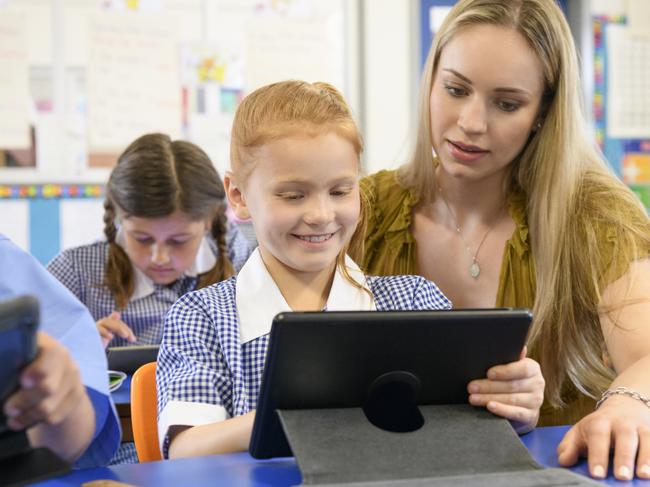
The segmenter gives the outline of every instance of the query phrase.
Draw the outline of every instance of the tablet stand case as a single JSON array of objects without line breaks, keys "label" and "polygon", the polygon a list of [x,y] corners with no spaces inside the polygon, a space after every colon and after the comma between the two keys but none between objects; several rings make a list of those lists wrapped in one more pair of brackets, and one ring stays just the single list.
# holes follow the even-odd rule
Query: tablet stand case
[{"label": "tablet stand case", "polygon": [[495,416],[483,409],[465,405],[435,405],[418,407],[425,423],[415,431],[401,433],[388,431],[372,425],[361,408],[299,410],[278,410],[283,428],[302,474],[303,485],[352,485],[356,487],[369,486],[485,486],[567,486],[600,485],[594,481],[565,469],[546,469],[535,462],[506,419]]},{"label": "tablet stand case", "polygon": [[31,448],[25,431],[14,432],[6,431],[0,435],[0,487],[25,485],[67,472],[71,466],[47,448]]}]

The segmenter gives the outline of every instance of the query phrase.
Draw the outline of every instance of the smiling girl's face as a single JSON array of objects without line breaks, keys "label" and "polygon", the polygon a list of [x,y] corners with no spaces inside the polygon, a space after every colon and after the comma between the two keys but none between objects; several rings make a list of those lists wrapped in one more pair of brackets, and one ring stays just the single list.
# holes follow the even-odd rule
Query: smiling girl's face
[{"label": "smiling girl's face", "polygon": [[209,221],[199,221],[193,220],[185,213],[178,211],[168,216],[159,218],[144,218],[135,216],[121,217],[121,223],[124,240],[121,244],[133,265],[140,270],[157,284],[169,284],[180,278],[186,270],[190,268],[194,262],[202,239],[209,226]]},{"label": "smiling girl's face", "polygon": [[479,25],[461,29],[442,50],[434,77],[430,99],[430,112],[433,147],[439,158],[441,169],[452,177],[462,177],[474,181],[504,173],[509,165],[523,149],[538,120],[544,87],[542,63],[520,33],[513,29],[491,25]]},{"label": "smiling girl's face", "polygon": [[240,189],[235,192],[236,198],[230,200],[236,214],[242,218],[251,218],[264,262],[273,276],[288,272],[310,273],[333,272],[337,257],[355,231],[360,214],[359,177],[359,161],[353,143],[333,132],[327,132],[319,135],[297,135],[284,137],[264,144],[257,151],[253,168]]}]

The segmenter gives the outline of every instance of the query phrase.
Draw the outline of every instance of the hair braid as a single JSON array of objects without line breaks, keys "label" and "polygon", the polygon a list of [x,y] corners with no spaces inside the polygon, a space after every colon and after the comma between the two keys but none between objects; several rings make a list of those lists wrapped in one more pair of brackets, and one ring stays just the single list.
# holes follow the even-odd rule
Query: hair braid
[{"label": "hair braid", "polygon": [[132,278],[132,268],[130,260],[124,250],[116,243],[117,229],[115,222],[116,213],[113,203],[107,198],[104,202],[104,233],[109,244],[108,257],[105,266],[105,276],[103,284],[107,286],[114,298],[119,309],[125,308],[133,291],[134,285],[134,281]]},{"label": "hair braid", "polygon": [[217,245],[218,251],[217,261],[214,267],[207,272],[201,275],[198,283],[197,288],[205,287],[228,278],[235,274],[234,268],[230,259],[226,243],[227,225],[228,227],[227,217],[225,213],[226,205],[222,202],[216,210],[216,215],[212,221],[211,230],[211,235]]}]

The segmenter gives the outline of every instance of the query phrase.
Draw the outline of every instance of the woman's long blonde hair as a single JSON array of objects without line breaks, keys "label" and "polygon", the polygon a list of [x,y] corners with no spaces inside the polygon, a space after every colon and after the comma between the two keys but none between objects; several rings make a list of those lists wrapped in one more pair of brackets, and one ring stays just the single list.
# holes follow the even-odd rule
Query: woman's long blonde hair
[{"label": "woman's long blonde hair", "polygon": [[[275,140],[294,135],[315,136],[330,132],[334,133],[351,143],[359,159],[363,149],[363,140],[350,109],[341,93],[332,85],[322,82],[310,83],[298,80],[288,80],[264,86],[247,95],[237,109],[233,123],[230,150],[231,168],[236,179],[241,182],[245,181],[255,165],[256,151],[263,145]],[[344,263],[346,253],[360,254],[366,225],[364,197],[362,195],[360,218],[350,243],[338,255],[337,264],[342,273],[353,285],[357,286],[356,280],[352,279]]]},{"label": "woman's long blonde hair", "polygon": [[[514,29],[523,36],[542,62],[545,90],[542,101],[542,127],[533,134],[519,157],[512,163],[508,191],[523,191],[526,197],[526,208],[536,275],[535,319],[529,338],[529,347],[541,364],[547,382],[546,395],[552,405],[562,406],[562,387],[568,377],[582,393],[595,397],[610,384],[615,374],[602,360],[604,340],[600,324],[598,304],[604,287],[623,274],[631,261],[646,255],[650,244],[650,229],[646,213],[633,193],[615,177],[587,136],[583,112],[578,59],[571,32],[562,12],[553,0],[460,0],[450,12],[437,33],[429,53],[422,78],[419,103],[419,129],[414,150],[409,163],[400,169],[399,178],[403,185],[413,190],[421,202],[431,202],[435,196],[435,168],[437,164],[431,151],[432,147],[429,101],[433,80],[442,49],[459,30],[479,24],[488,24]],[[603,249],[602,236],[605,228],[611,230],[613,253]]]}]

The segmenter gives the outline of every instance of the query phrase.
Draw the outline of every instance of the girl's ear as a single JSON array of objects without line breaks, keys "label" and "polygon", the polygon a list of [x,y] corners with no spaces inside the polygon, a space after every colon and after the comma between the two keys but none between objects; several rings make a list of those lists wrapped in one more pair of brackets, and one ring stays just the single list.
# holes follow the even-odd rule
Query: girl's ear
[{"label": "girl's ear", "polygon": [[226,171],[224,178],[224,185],[227,197],[230,205],[237,218],[244,220],[250,218],[250,214],[247,207],[244,196],[241,189],[236,182],[231,171]]}]

